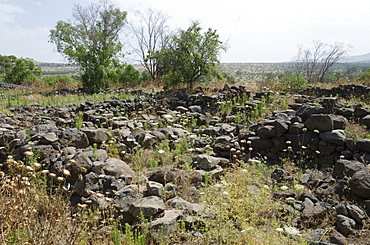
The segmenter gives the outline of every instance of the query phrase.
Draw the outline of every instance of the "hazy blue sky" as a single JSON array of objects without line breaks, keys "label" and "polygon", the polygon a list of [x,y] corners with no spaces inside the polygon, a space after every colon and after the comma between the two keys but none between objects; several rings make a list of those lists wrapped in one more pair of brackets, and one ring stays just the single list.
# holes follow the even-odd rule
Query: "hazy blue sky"
[{"label": "hazy blue sky", "polygon": [[[203,28],[216,28],[222,40],[228,40],[229,50],[221,55],[221,62],[269,62],[290,61],[296,54],[298,45],[308,46],[314,40],[318,40],[328,43],[341,42],[352,46],[349,55],[358,55],[370,53],[370,1],[358,0],[347,1],[327,0],[294,1],[290,0],[244,0],[181,0],[111,0],[123,10],[128,12],[128,21],[133,19],[135,11],[139,10],[144,11],[149,8],[160,10],[169,16],[169,24],[173,29],[178,28],[186,29],[190,24],[192,20],[199,20]],[[63,62],[62,56],[54,51],[54,46],[48,43],[49,30],[53,28],[58,20],[66,20],[71,17],[72,8],[75,2],[85,6],[93,1],[84,0],[0,0],[0,55],[15,55],[19,57],[29,57],[39,61],[54,62]],[[127,39],[122,34],[122,42]]]}]

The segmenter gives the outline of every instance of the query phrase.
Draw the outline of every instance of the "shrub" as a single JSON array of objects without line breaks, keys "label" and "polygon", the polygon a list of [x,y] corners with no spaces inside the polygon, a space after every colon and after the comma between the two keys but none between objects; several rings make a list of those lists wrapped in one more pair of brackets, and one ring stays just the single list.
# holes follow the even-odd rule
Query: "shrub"
[{"label": "shrub", "polygon": [[47,76],[43,78],[43,82],[48,86],[54,89],[59,89],[66,88],[77,87],[78,86],[78,82],[76,80],[69,76],[61,75],[53,75],[51,76]]},{"label": "shrub", "polygon": [[361,74],[356,80],[362,84],[368,86],[370,85],[370,68],[368,68],[365,73]]},{"label": "shrub", "polygon": [[124,69],[120,70],[117,71],[118,79],[119,84],[130,87],[135,87],[139,85],[141,83],[140,72],[137,70],[131,65],[127,65]]},{"label": "shrub", "polygon": [[279,83],[278,84],[278,88],[285,91],[294,91],[296,92],[301,91],[308,87],[307,79],[304,77],[300,75],[289,75],[280,79]]}]

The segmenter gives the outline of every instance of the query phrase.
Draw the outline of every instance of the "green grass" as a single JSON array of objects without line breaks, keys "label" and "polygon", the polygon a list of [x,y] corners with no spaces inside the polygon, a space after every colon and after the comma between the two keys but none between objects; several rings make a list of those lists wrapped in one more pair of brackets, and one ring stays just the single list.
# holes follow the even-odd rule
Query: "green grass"
[{"label": "green grass", "polygon": [[[207,218],[203,229],[208,237],[209,244],[296,244],[300,244],[302,240],[301,236],[293,237],[287,236],[275,229],[293,225],[296,216],[284,214],[281,202],[272,198],[272,193],[279,187],[268,178],[273,169],[262,164],[248,163],[244,163],[237,169],[229,171],[223,176],[221,181],[213,181],[204,191],[202,198],[203,202],[206,203],[215,215]],[[207,244],[204,238],[204,244]]]},{"label": "green grass", "polygon": [[[154,244],[153,237],[147,219],[135,226],[121,225],[112,210],[102,210],[82,205],[78,206],[78,213],[71,215],[69,199],[71,192],[65,190],[65,181],[37,169],[37,155],[31,155],[21,162],[10,159],[0,166],[0,204],[0,219],[4,228],[0,231],[0,239],[8,244],[61,244],[124,244],[128,245],[147,244]],[[299,215],[286,212],[283,207],[287,201],[273,199],[273,193],[277,191],[284,185],[296,192],[304,191],[304,187],[296,181],[277,184],[270,179],[270,174],[274,169],[256,161],[244,162],[236,160],[234,168],[228,169],[221,179],[216,180],[206,173],[204,180],[204,188],[200,190],[200,202],[206,206],[206,211],[197,217],[193,227],[186,227],[185,221],[179,222],[178,229],[172,237],[161,237],[161,244],[303,244],[304,236],[290,236],[278,230],[293,226]],[[192,137],[180,137],[173,146],[168,139],[158,143],[152,149],[128,149],[132,155],[131,168],[138,174],[156,171],[159,167],[170,168],[174,166],[189,171],[193,170],[191,162],[180,166],[180,159],[191,159]],[[45,96],[34,93],[30,99],[30,91],[4,91],[5,95],[0,98],[1,113],[11,112],[8,108],[29,105],[38,105],[43,106],[54,105],[63,107],[72,104],[78,104],[87,101],[98,102],[111,99],[132,99],[137,96],[121,93],[65,96],[59,95]],[[263,118],[273,110],[286,109],[290,99],[286,97],[263,98],[251,115],[236,113],[236,123],[241,122],[246,118],[254,121]],[[223,113],[230,114],[232,106],[241,105],[250,100],[245,95],[219,104]],[[122,150],[114,137],[110,136],[106,144],[109,156],[118,158]],[[348,128],[348,136],[368,137],[369,132],[360,127]],[[179,122],[190,131],[198,127],[196,118],[184,118]],[[179,195],[185,199],[191,200],[190,183],[184,181],[181,187],[182,191]],[[286,167],[291,172],[300,173],[296,163]],[[82,127],[82,116],[80,114],[75,126]],[[145,130],[153,130],[154,125],[146,124]],[[168,122],[158,122],[158,127],[165,127]],[[98,145],[94,145],[93,154],[97,154]],[[198,237],[191,236],[198,231],[203,235]],[[290,160],[286,159],[284,164],[288,165]],[[33,167],[32,172],[29,167]]]},{"label": "green grass", "polygon": [[4,91],[4,95],[0,97],[0,108],[14,108],[18,107],[35,105],[44,106],[50,106],[52,105],[60,107],[64,107],[68,105],[76,105],[88,101],[95,103],[101,102],[107,100],[123,100],[134,99],[139,96],[133,94],[119,93],[108,93],[110,94],[101,93],[89,95],[85,94],[71,95],[73,94],[65,95],[61,95],[57,94],[48,96],[43,95],[39,93],[33,93],[28,90],[22,90],[12,91]]}]

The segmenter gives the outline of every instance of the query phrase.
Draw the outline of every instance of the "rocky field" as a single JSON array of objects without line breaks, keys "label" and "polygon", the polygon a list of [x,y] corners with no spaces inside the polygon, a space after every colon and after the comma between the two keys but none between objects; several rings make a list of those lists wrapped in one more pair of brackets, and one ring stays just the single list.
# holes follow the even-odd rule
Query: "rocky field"
[{"label": "rocky field", "polygon": [[[103,244],[97,237],[107,234],[110,240],[107,244],[335,244],[370,244],[369,224],[370,204],[370,138],[369,87],[358,85],[343,85],[332,89],[308,88],[302,94],[290,95],[270,91],[252,92],[242,87],[225,85],[222,89],[199,88],[191,94],[179,92],[169,93],[159,92],[154,94],[144,90],[108,90],[101,93],[129,93],[136,96],[131,100],[113,99],[99,102],[92,100],[64,107],[31,105],[15,108],[5,108],[7,112],[0,113],[1,193],[0,201],[1,239],[9,244],[92,244]],[[64,220],[56,218],[58,226],[62,220],[64,233],[51,233],[54,227],[41,219],[52,215],[59,207],[67,213]],[[41,195],[58,197],[53,205],[42,203],[30,209],[17,202],[31,198],[37,204]],[[94,225],[77,231],[83,215],[95,212],[102,214],[94,221]],[[18,219],[23,216],[31,217],[29,221]],[[63,91],[64,96],[73,96],[67,91]],[[32,227],[42,227],[32,232]],[[63,199],[68,205],[63,206]]]}]

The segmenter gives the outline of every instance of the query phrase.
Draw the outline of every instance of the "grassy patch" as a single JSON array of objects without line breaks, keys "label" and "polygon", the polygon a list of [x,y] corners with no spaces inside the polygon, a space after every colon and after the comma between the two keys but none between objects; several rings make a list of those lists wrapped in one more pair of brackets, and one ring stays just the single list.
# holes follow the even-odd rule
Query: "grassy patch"
[{"label": "grassy patch", "polygon": [[41,106],[48,106],[55,105],[53,106],[63,107],[69,105],[78,104],[82,103],[86,101],[90,101],[95,103],[107,100],[125,100],[137,98],[137,95],[132,94],[128,94],[120,92],[116,93],[101,93],[89,95],[87,94],[71,94],[65,95],[55,94],[47,96],[39,93],[33,93],[32,90],[10,90],[8,91],[4,91],[3,96],[0,97],[0,108],[4,108],[8,107],[12,108],[24,106],[38,105]]},{"label": "grassy patch", "polygon": [[204,227],[206,238],[204,238],[204,244],[299,244],[301,242],[301,236],[288,236],[283,232],[278,230],[292,226],[296,217],[292,214],[284,212],[282,203],[272,197],[272,193],[280,187],[274,184],[269,177],[269,176],[274,169],[259,163],[247,163],[235,170],[231,170],[224,175],[221,181],[211,183],[210,187],[205,189],[202,198],[204,203],[208,204],[212,214],[207,216]]}]

